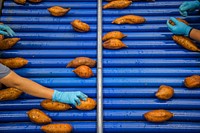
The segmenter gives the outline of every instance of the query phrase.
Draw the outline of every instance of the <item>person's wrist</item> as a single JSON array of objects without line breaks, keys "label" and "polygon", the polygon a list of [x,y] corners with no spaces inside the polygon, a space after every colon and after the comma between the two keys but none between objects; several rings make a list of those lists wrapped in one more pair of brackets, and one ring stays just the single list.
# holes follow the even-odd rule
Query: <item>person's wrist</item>
[{"label": "person's wrist", "polygon": [[190,33],[192,29],[192,27],[188,26],[185,28],[185,34],[183,35],[188,36],[189,36]]},{"label": "person's wrist", "polygon": [[55,89],[52,97],[53,102],[54,101],[59,101],[61,99],[62,95],[62,93],[56,90]]}]

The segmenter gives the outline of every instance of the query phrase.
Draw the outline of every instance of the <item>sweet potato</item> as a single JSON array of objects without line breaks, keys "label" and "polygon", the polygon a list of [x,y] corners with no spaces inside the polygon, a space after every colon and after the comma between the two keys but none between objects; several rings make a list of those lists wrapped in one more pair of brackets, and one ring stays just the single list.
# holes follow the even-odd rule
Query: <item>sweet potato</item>
[{"label": "sweet potato", "polygon": [[117,31],[110,31],[112,32],[108,32],[108,33],[104,35],[102,40],[105,41],[111,39],[121,39],[127,36],[122,33],[123,32]]},{"label": "sweet potato", "polygon": [[156,97],[163,100],[167,100],[171,98],[172,97],[174,93],[174,89],[172,87],[164,85],[161,85],[158,90],[156,94]]},{"label": "sweet potato", "polygon": [[52,14],[50,15],[57,16],[63,16],[71,10],[71,8],[63,8],[59,6],[54,6],[50,8],[48,8],[48,11]]},{"label": "sweet potato", "polygon": [[83,65],[78,67],[74,70],[72,71],[80,77],[83,78],[89,78],[93,76],[94,76],[94,75],[91,68],[87,66]]},{"label": "sweet potato", "polygon": [[0,91],[0,101],[13,100],[17,99],[23,92],[21,90],[14,88],[9,88],[1,90]]},{"label": "sweet potato", "polygon": [[29,2],[35,3],[39,3],[43,1],[41,0],[29,0]]},{"label": "sweet potato", "polygon": [[42,111],[38,109],[33,109],[29,111],[28,110],[27,114],[29,118],[33,123],[40,124],[47,124],[52,122],[52,119],[48,116]]},{"label": "sweet potato", "polygon": [[131,15],[125,15],[127,16],[123,16],[115,19],[112,23],[115,24],[140,24],[145,22],[147,20],[145,18],[141,16]]},{"label": "sweet potato", "polygon": [[163,122],[168,120],[173,117],[173,113],[170,112],[166,110],[160,109],[159,110],[155,110],[148,112],[144,114],[145,119],[150,122],[154,122],[158,123],[159,122]]},{"label": "sweet potato", "polygon": [[10,58],[4,59],[0,59],[0,63],[1,63],[6,66],[10,68],[19,68],[25,66],[27,63],[28,65],[28,60],[27,60],[23,58],[17,57],[15,58]]},{"label": "sweet potato", "polygon": [[86,23],[83,22],[79,20],[75,20],[71,22],[71,24],[74,30],[80,32],[88,32],[90,30],[90,26]]},{"label": "sweet potato", "polygon": [[198,75],[193,75],[189,77],[187,77],[185,78],[184,83],[187,88],[196,88],[200,87],[200,76]]},{"label": "sweet potato", "polygon": [[15,3],[24,5],[26,2],[26,0],[14,0]]},{"label": "sweet potato", "polygon": [[73,108],[69,105],[64,103],[56,102],[53,101],[48,99],[43,100],[40,104],[44,109],[51,111],[65,111],[71,109],[69,108]]},{"label": "sweet potato", "polygon": [[41,127],[41,130],[45,132],[46,133],[71,133],[72,131],[72,126],[69,124],[47,124],[49,125],[45,125]]},{"label": "sweet potato", "polygon": [[119,49],[128,47],[128,46],[118,39],[111,39],[107,40],[107,41],[103,43],[103,47],[107,49]]},{"label": "sweet potato", "polygon": [[[176,18],[177,20],[186,24],[187,25],[188,25],[190,24],[186,21],[180,18]],[[176,24],[171,20],[170,19],[169,23],[174,26]]]},{"label": "sweet potato", "polygon": [[67,67],[71,67],[75,68],[81,66],[81,65],[85,65],[89,67],[95,67],[96,63],[96,61],[90,58],[86,57],[78,57],[76,58],[70,62],[68,63]]},{"label": "sweet potato", "polygon": [[142,2],[146,1],[147,2],[154,2],[156,0],[105,0],[109,2],[114,1],[131,1]]},{"label": "sweet potato", "polygon": [[131,5],[132,3],[132,1],[113,1],[109,3],[108,3],[102,7],[104,8],[102,9],[122,9],[127,7]]},{"label": "sweet potato", "polygon": [[192,51],[196,52],[200,52],[200,50],[197,46],[197,44],[195,44],[192,40],[187,37],[178,35],[173,35],[172,37],[175,42],[186,49]]},{"label": "sweet potato", "polygon": [[0,40],[0,50],[5,50],[9,49],[17,43],[20,39],[21,38],[6,38],[8,39]]},{"label": "sweet potato", "polygon": [[81,104],[75,107],[78,109],[81,110],[93,110],[96,106],[96,101],[91,98],[87,98],[87,100],[86,101],[82,101],[81,99]]}]

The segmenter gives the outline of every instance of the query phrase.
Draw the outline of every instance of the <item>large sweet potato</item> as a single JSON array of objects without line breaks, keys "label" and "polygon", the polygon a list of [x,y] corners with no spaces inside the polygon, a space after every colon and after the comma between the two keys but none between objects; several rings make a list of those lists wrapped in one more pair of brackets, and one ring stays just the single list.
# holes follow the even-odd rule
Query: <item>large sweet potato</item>
[{"label": "large sweet potato", "polygon": [[87,66],[83,65],[78,67],[74,70],[72,71],[80,77],[83,78],[89,78],[93,76],[94,76],[94,75],[91,68]]},{"label": "large sweet potato", "polygon": [[163,100],[167,100],[171,98],[172,97],[174,93],[174,89],[172,87],[164,85],[161,85],[158,90],[156,94],[156,97]]},{"label": "large sweet potato", "polygon": [[72,131],[72,126],[69,124],[47,124],[49,125],[45,125],[41,127],[41,130],[45,132],[46,133],[71,133]]},{"label": "large sweet potato", "polygon": [[35,3],[39,3],[43,1],[41,0],[27,0],[30,2]]},{"label": "large sweet potato", "polygon": [[115,24],[140,24],[145,22],[147,20],[145,18],[141,16],[131,15],[125,15],[127,16],[123,16],[115,19],[112,23]]},{"label": "large sweet potato", "polygon": [[79,20],[75,20],[71,22],[71,24],[74,30],[80,32],[88,32],[90,30],[90,26],[86,23],[83,22]]},{"label": "large sweet potato", "polygon": [[110,32],[109,32],[104,35],[102,40],[105,41],[111,39],[121,39],[127,36],[122,33],[123,32],[117,31],[112,31]]},{"label": "large sweet potato", "polygon": [[18,98],[23,92],[21,90],[14,88],[8,88],[6,89],[0,90],[0,101],[10,100],[14,100]]},{"label": "large sweet potato", "polygon": [[59,6],[54,6],[50,8],[48,8],[48,11],[52,14],[50,15],[57,16],[63,16],[70,11],[71,8],[63,8]]},{"label": "large sweet potato", "polygon": [[192,75],[192,76],[185,78],[184,83],[187,88],[196,88],[200,87],[200,76],[198,75]]},{"label": "large sweet potato", "polygon": [[14,0],[15,3],[24,5],[26,2],[26,0]]},{"label": "large sweet potato", "polygon": [[9,49],[17,43],[20,39],[21,38],[9,38],[1,40],[0,41],[0,50],[5,50]]},{"label": "large sweet potato", "polygon": [[86,57],[78,57],[76,58],[70,62],[68,63],[67,67],[71,67],[75,68],[81,66],[81,65],[85,65],[89,67],[95,67],[96,63],[96,61],[90,58]]},{"label": "large sweet potato", "polygon": [[102,9],[122,9],[127,7],[131,5],[132,3],[132,1],[113,1],[109,3],[108,3],[102,7],[104,8]]},{"label": "large sweet potato", "polygon": [[0,63],[1,63],[6,66],[10,68],[19,68],[25,66],[27,63],[28,65],[28,60],[27,60],[23,58],[17,57],[15,58],[10,58],[4,59],[0,59]]},{"label": "large sweet potato", "polygon": [[81,101],[81,104],[75,107],[78,109],[81,110],[93,110],[96,106],[96,101],[91,98],[87,98],[87,100],[85,101]]},{"label": "large sweet potato", "polygon": [[110,39],[108,40],[103,43],[103,47],[107,49],[116,49],[127,48],[128,46],[118,39]]}]

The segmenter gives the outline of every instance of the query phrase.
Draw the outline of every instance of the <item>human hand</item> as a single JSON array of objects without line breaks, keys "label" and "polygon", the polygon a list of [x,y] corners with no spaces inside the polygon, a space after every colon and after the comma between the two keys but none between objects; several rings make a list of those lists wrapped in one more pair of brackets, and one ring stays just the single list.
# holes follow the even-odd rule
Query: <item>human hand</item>
[{"label": "human hand", "polygon": [[3,24],[0,24],[0,34],[8,36],[12,36],[10,37],[15,36],[15,32],[8,26]]},{"label": "human hand", "polygon": [[194,11],[198,8],[200,7],[200,2],[197,0],[195,1],[193,1],[183,2],[179,8],[179,11],[181,15],[186,17],[188,14],[188,12],[190,12]]},{"label": "human hand", "polygon": [[189,26],[184,23],[177,20],[176,18],[172,17],[169,19],[172,20],[173,21],[175,25],[174,26],[169,23],[169,20],[167,22],[168,29],[173,33],[178,35],[182,35],[189,36],[189,34],[192,29],[193,28]]},{"label": "human hand", "polygon": [[86,100],[88,96],[83,93],[79,91],[69,92],[62,92],[55,90],[52,98],[53,101],[56,101],[64,103],[73,104],[75,106],[80,105],[81,101],[79,100],[84,100],[84,101]]}]

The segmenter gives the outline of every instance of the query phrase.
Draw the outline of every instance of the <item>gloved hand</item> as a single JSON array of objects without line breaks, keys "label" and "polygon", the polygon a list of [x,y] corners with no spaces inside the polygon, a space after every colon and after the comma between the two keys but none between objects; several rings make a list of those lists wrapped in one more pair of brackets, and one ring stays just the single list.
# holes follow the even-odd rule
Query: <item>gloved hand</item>
[{"label": "gloved hand", "polygon": [[15,33],[9,26],[2,24],[0,24],[0,34],[8,36],[12,36],[11,37],[15,35]]},{"label": "gloved hand", "polygon": [[172,20],[173,21],[175,25],[174,26],[169,23],[169,20],[167,22],[168,29],[173,33],[178,35],[182,35],[189,36],[189,34],[192,29],[193,28],[187,25],[182,22],[178,21],[176,18],[172,17],[169,19]]},{"label": "gloved hand", "polygon": [[186,17],[188,14],[188,12],[190,12],[194,11],[200,7],[200,2],[197,0],[195,1],[193,1],[183,2],[179,8],[179,11],[181,15]]},{"label": "gloved hand", "polygon": [[83,93],[79,91],[71,92],[62,92],[55,90],[53,95],[52,100],[55,101],[69,104],[73,104],[74,106],[79,105],[80,105],[81,101],[80,103],[80,99],[85,101],[87,99],[87,95],[86,95]]}]

